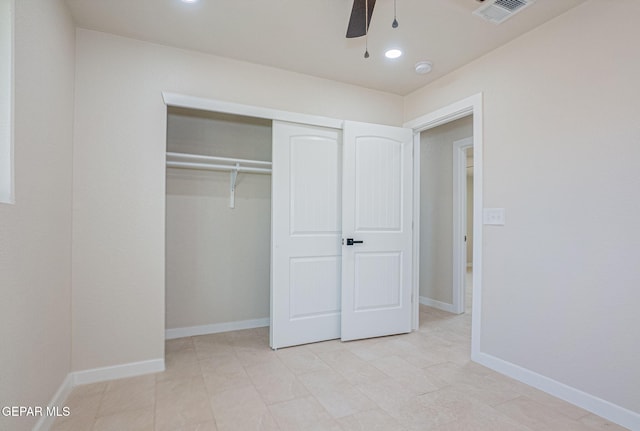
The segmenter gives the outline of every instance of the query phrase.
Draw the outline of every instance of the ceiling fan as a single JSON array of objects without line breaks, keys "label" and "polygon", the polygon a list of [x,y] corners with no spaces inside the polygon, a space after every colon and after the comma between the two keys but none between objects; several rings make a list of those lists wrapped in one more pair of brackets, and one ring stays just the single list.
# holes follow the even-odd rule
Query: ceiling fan
[{"label": "ceiling fan", "polygon": [[[369,58],[368,45],[368,31],[376,1],[377,0],[354,0],[346,36],[348,38],[366,37],[364,58]],[[394,19],[392,23],[392,28],[396,28],[399,26],[396,15],[396,0],[394,0]]]},{"label": "ceiling fan", "polygon": [[347,38],[356,38],[366,35],[368,28],[367,28],[371,21],[373,10],[375,6],[376,0],[354,0],[346,35]]}]

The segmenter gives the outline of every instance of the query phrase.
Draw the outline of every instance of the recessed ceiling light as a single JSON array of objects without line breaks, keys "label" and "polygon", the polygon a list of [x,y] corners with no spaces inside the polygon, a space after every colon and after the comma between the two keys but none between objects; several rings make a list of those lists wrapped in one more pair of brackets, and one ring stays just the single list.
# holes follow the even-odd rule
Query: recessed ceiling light
[{"label": "recessed ceiling light", "polygon": [[421,61],[415,64],[415,69],[416,73],[421,74],[426,74],[430,72],[431,72],[433,66],[431,62],[429,61]]},{"label": "recessed ceiling light", "polygon": [[385,56],[388,58],[393,59],[399,58],[402,54],[402,51],[398,49],[391,49],[385,52]]},{"label": "recessed ceiling light", "polygon": [[199,0],[180,0],[184,3],[195,3]]}]

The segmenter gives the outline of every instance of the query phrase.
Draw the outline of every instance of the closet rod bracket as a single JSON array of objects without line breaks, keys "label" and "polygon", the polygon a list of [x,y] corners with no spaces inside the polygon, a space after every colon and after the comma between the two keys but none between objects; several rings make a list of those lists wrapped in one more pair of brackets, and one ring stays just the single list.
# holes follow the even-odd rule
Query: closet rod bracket
[{"label": "closet rod bracket", "polygon": [[230,171],[230,203],[229,205],[231,209],[235,208],[235,192],[237,176],[240,168],[240,164],[236,162],[235,167],[235,168]]}]

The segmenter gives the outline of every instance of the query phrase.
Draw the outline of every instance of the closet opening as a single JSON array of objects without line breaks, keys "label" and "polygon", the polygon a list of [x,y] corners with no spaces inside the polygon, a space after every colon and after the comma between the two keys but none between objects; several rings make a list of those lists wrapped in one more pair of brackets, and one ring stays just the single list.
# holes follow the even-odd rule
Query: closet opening
[{"label": "closet opening", "polygon": [[270,303],[271,239],[271,186],[272,120],[201,110],[168,106],[167,115],[166,222],[166,282],[166,338],[170,339],[235,330],[269,326]]},{"label": "closet opening", "polygon": [[417,309],[413,288],[413,129],[326,118],[172,94],[162,93],[168,107],[166,155],[166,339],[171,339],[269,326],[269,347],[276,349],[334,339],[346,341],[411,332],[412,310]]}]

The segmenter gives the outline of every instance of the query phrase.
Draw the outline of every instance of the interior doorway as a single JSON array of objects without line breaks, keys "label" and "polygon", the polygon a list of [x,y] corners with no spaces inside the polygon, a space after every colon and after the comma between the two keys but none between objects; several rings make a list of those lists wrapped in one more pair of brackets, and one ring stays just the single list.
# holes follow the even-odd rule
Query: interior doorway
[{"label": "interior doorway", "polygon": [[420,133],[420,207],[419,268],[420,272],[419,287],[419,296],[421,304],[460,315],[465,310],[466,240],[467,236],[466,201],[466,148],[473,148],[473,117],[467,116],[438,126]]},{"label": "interior doorway", "polygon": [[[421,268],[420,262],[421,258],[420,241],[423,229],[421,215],[422,180],[421,173],[421,138],[424,132],[456,121],[466,117],[470,118],[474,153],[473,162],[473,218],[472,222],[473,230],[471,281],[472,289],[471,308],[471,360],[479,361],[481,355],[482,291],[482,218],[483,198],[482,194],[483,174],[483,125],[482,94],[478,93],[405,123],[404,126],[414,130],[414,186],[414,293],[422,304],[424,299],[420,294],[420,285],[424,275],[425,268]],[[451,292],[451,301],[448,305],[453,308],[453,292]],[[414,327],[419,326],[417,317],[414,321]],[[464,139],[463,135],[454,139]],[[449,196],[453,196],[452,190]]]}]

